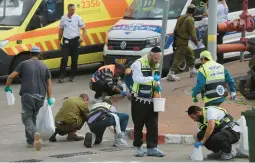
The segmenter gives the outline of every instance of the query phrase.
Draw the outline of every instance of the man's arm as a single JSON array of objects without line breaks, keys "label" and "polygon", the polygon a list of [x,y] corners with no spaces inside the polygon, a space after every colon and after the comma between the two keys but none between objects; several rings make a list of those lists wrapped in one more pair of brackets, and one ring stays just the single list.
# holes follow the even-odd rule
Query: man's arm
[{"label": "man's arm", "polygon": [[64,22],[63,18],[64,20],[63,16],[60,21],[59,30],[58,36],[59,42],[60,45],[63,35],[64,29]]},{"label": "man's arm", "polygon": [[213,133],[215,125],[215,120],[209,120],[208,123],[208,125],[204,136],[201,142],[204,144],[205,144],[205,143],[211,135]]},{"label": "man's arm", "polygon": [[109,110],[114,113],[117,113],[117,111],[115,107],[113,106],[111,106]]},{"label": "man's arm", "polygon": [[15,79],[19,74],[20,73],[15,71],[13,72],[9,75],[7,80],[6,85],[8,88],[12,83],[13,79]]},{"label": "man's arm", "polygon": [[47,82],[47,98],[51,98],[52,90],[51,83],[51,79],[48,79]]},{"label": "man's arm", "polygon": [[141,69],[141,62],[139,61],[134,61],[136,62],[132,64],[131,67],[133,73],[132,77],[134,82],[138,83],[139,84],[147,83],[148,82],[152,82],[154,80],[153,76],[151,76],[145,77],[142,72]]},{"label": "man's arm", "polygon": [[196,30],[194,25],[194,21],[191,21],[190,19],[187,21],[189,34],[191,36],[192,40],[197,47],[198,43],[198,42],[196,34]]},{"label": "man's arm", "polygon": [[206,79],[204,75],[200,72],[198,72],[197,78],[197,82],[195,87],[193,88],[192,93],[192,97],[196,97],[200,92],[201,94],[201,92],[204,87],[206,83]]},{"label": "man's arm", "polygon": [[82,117],[87,121],[89,112],[88,105],[84,103],[81,107],[82,108],[80,108],[82,113]]},{"label": "man's arm", "polygon": [[79,26],[82,31],[82,38],[85,37],[86,33],[85,23],[84,22],[80,16],[79,19],[79,23],[78,21]]},{"label": "man's arm", "polygon": [[105,81],[109,88],[112,88],[112,90],[118,92],[119,94],[122,90],[117,87],[114,83],[113,80],[113,76],[114,78],[112,71],[111,73],[110,69],[106,68],[102,70],[101,73],[103,73],[105,77]]},{"label": "man's arm", "polygon": [[226,68],[225,69],[224,71],[225,75],[225,80],[228,84],[230,88],[231,93],[232,92],[236,92],[235,84],[233,79]]}]

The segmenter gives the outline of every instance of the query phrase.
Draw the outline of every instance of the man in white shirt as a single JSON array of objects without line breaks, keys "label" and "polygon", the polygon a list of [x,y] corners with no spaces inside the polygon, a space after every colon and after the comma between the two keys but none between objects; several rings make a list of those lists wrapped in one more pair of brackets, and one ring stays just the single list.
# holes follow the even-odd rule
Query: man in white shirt
[{"label": "man in white shirt", "polygon": [[[79,53],[78,49],[86,33],[86,30],[85,25],[81,17],[76,14],[75,13],[75,8],[74,4],[69,4],[68,7],[68,11],[67,15],[63,15],[60,21],[59,30],[59,42],[61,46],[61,39],[62,41],[62,47],[63,55],[61,60],[60,71],[61,75],[60,76],[59,82],[62,83],[65,81],[65,73],[69,56],[71,56],[71,62],[72,60],[71,67],[71,72],[70,81],[73,82],[75,81],[75,78],[77,70],[77,64]],[[82,36],[80,36],[80,31],[82,28]]]},{"label": "man in white shirt", "polygon": [[199,124],[199,128],[200,130],[197,135],[198,142],[193,145],[197,148],[204,145],[208,150],[214,151],[206,157],[211,158],[217,159],[219,158],[223,160],[229,160],[235,157],[237,152],[232,145],[238,142],[240,138],[240,128],[238,124],[234,121],[232,116],[225,110],[219,107],[211,106],[203,108],[196,106],[190,106],[187,112],[188,112],[189,117]]},{"label": "man in white shirt", "polygon": [[160,80],[159,71],[159,64],[161,53],[160,47],[153,47],[148,55],[146,55],[137,60],[131,65],[133,82],[132,86],[131,107],[132,119],[134,123],[134,139],[133,146],[137,147],[136,152],[137,157],[144,157],[144,151],[142,148],[143,141],[142,140],[142,131],[145,124],[147,131],[146,137],[147,147],[147,155],[150,156],[163,157],[165,154],[157,148],[158,142],[158,112],[154,112],[153,100],[155,89],[159,90],[160,86],[157,84]]}]

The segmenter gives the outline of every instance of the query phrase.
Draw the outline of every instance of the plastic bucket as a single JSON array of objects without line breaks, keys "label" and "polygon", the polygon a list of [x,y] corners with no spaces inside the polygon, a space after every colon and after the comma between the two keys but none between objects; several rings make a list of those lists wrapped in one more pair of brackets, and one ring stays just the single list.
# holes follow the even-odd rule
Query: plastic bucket
[{"label": "plastic bucket", "polygon": [[165,108],[165,103],[166,99],[164,98],[153,98],[154,108],[154,112],[164,112]]}]

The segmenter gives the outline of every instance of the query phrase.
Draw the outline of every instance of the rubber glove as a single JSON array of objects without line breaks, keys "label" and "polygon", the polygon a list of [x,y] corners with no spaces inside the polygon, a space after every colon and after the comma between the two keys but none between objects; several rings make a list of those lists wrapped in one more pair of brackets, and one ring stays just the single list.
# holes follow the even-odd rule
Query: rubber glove
[{"label": "rubber glove", "polygon": [[13,93],[12,89],[8,86],[7,86],[4,88],[5,92],[9,92]]},{"label": "rubber glove", "polygon": [[193,97],[193,102],[196,103],[198,102],[198,99],[195,97]]},{"label": "rubber glove", "polygon": [[126,95],[127,97],[127,95],[125,91],[121,91],[120,94],[125,97]]},{"label": "rubber glove", "polygon": [[159,81],[160,80],[160,76],[156,75],[153,76],[153,77],[155,81]]},{"label": "rubber glove", "polygon": [[162,92],[162,90],[160,86],[157,86],[153,88],[158,92]]},{"label": "rubber glove", "polygon": [[236,92],[231,92],[231,98],[229,99],[234,100],[236,97]]},{"label": "rubber glove", "polygon": [[195,148],[199,148],[199,146],[203,146],[203,143],[201,142],[196,142],[194,145]]},{"label": "rubber glove", "polygon": [[48,98],[47,101],[48,101],[48,105],[52,106],[54,103],[54,102],[53,98]]}]

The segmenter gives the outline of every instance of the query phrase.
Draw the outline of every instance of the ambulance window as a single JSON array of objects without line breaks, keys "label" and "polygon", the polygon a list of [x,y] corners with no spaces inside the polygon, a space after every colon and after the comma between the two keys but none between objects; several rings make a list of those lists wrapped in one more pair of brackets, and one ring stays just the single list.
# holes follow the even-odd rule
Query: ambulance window
[{"label": "ambulance window", "polygon": [[32,30],[46,26],[59,20],[60,20],[64,12],[63,7],[64,7],[63,2],[63,0],[43,0],[33,17],[30,22],[27,28],[27,31]]},{"label": "ambulance window", "polygon": [[255,9],[255,0],[249,0],[248,3],[249,10],[250,9]]},{"label": "ambulance window", "polygon": [[242,9],[242,5],[241,5],[243,0],[226,0],[227,3],[229,8],[229,12],[235,12],[243,10]]}]

